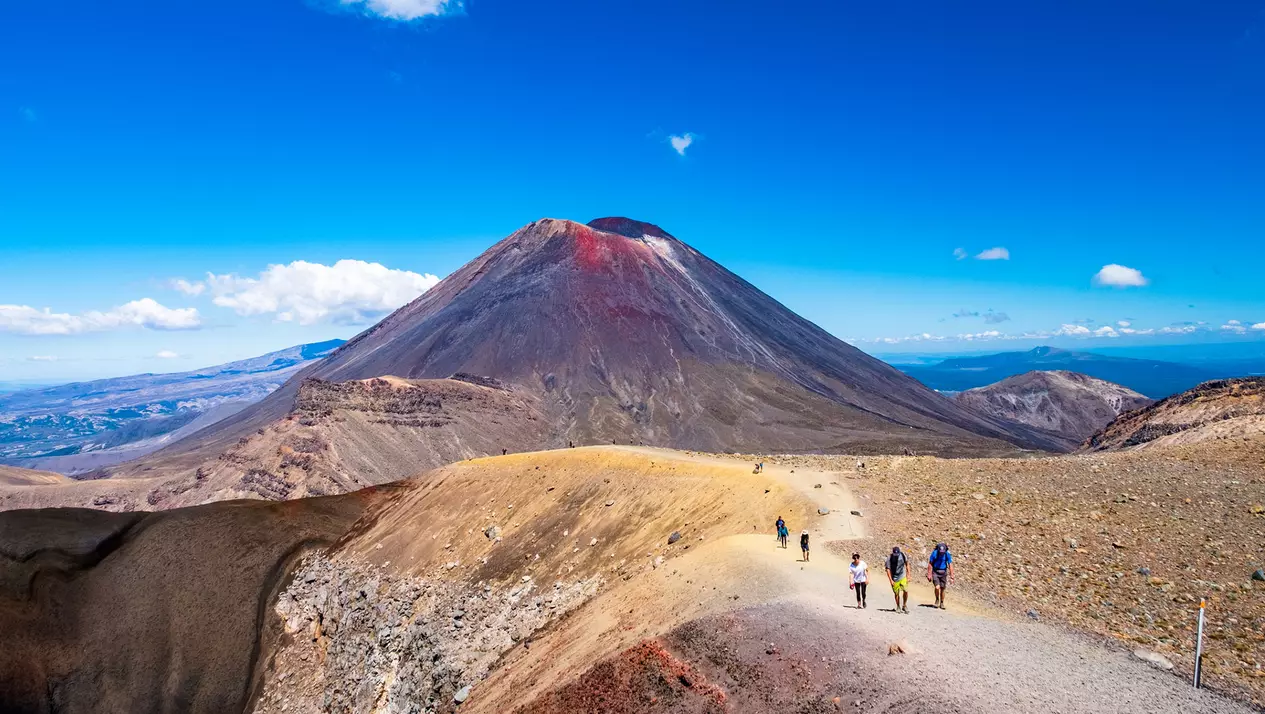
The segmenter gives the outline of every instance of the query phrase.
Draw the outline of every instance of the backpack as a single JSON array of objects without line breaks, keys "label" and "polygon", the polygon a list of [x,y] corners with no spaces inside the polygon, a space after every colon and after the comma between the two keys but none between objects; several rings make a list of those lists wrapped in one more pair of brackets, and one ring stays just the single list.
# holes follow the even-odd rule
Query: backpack
[{"label": "backpack", "polygon": [[938,548],[930,555],[929,562],[933,570],[942,571],[947,569],[949,560],[950,554],[947,548],[942,553]]},{"label": "backpack", "polygon": [[906,554],[902,551],[899,554],[899,561],[895,554],[889,554],[887,561],[888,570],[894,575],[898,571],[898,567],[902,562],[907,573],[908,569],[908,562]]}]

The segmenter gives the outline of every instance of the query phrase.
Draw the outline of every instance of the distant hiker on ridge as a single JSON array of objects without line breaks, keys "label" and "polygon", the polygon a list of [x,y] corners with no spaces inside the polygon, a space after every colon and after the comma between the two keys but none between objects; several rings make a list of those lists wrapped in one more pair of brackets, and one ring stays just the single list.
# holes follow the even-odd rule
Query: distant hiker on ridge
[{"label": "distant hiker on ridge", "polygon": [[908,614],[908,586],[907,573],[908,559],[899,546],[894,546],[885,563],[885,572],[891,585],[895,597],[896,607],[895,611]]},{"label": "distant hiker on ridge", "polygon": [[946,544],[941,542],[934,549],[928,561],[927,576],[929,581],[933,584],[936,600],[936,606],[941,609],[945,609],[944,599],[947,587],[954,579],[952,556]]},{"label": "distant hiker on ridge", "polygon": [[850,588],[855,589],[857,604],[857,608],[861,609],[866,607],[866,593],[868,582],[868,565],[861,558],[859,553],[852,553],[852,561],[849,567],[851,575]]},{"label": "distant hiker on ridge", "polygon": [[809,553],[810,549],[809,542],[809,530],[803,530],[800,541],[801,548],[803,555],[803,562],[809,562]]},{"label": "distant hiker on ridge", "polygon": [[789,531],[784,521],[780,515],[776,522],[777,539],[783,549],[787,548],[787,543],[789,535]]}]

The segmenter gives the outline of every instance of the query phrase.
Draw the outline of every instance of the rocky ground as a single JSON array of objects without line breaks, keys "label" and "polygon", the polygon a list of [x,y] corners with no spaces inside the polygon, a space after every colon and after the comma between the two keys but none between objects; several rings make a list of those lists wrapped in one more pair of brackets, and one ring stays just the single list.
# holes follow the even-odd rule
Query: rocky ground
[{"label": "rocky ground", "polygon": [[1124,648],[1149,650],[1169,659],[1184,678],[1192,676],[1196,618],[1201,597],[1206,599],[1205,684],[1265,706],[1265,581],[1265,458],[1265,440],[1216,440],[1164,450],[1051,458],[945,460],[926,457],[841,458],[837,457],[788,457],[768,460],[786,467],[838,469],[863,505],[866,523],[877,538],[872,563],[894,542],[923,559],[938,540],[948,541],[957,557],[958,586],[973,596],[1020,616],[1059,624],[1104,637]]},{"label": "rocky ground", "polygon": [[[60,510],[0,512],[0,631],[15,632],[13,648],[0,648],[0,711],[147,710],[309,712],[823,712],[849,711],[1044,712],[1166,711],[1247,714],[1247,705],[1188,685],[1190,596],[1201,578],[1211,595],[1209,685],[1245,698],[1252,696],[1259,653],[1259,591],[1229,585],[1249,558],[1220,544],[1208,552],[1188,547],[1201,534],[1236,543],[1260,543],[1253,497],[1260,492],[1258,446],[1220,442],[1216,451],[1171,451],[1153,462],[1128,454],[1018,460],[767,458],[768,469],[753,474],[752,459],[629,447],[581,448],[462,461],[403,482],[337,497],[270,503],[243,500],[144,515]],[[939,537],[954,544],[962,576],[947,612],[931,608],[929,587],[915,579],[909,614],[896,614],[881,579],[881,559],[891,541],[903,542],[917,558]],[[856,548],[876,569],[869,609],[851,608],[846,555]],[[812,559],[774,544],[772,525],[778,515],[813,537]],[[1178,663],[1178,672],[1165,671],[1131,653],[1135,650]]]}]

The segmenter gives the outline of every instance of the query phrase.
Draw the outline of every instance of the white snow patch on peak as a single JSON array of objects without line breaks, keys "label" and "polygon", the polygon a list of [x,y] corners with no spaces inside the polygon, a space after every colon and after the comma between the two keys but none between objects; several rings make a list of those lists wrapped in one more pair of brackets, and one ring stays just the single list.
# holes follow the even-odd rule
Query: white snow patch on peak
[{"label": "white snow patch on peak", "polygon": [[650,246],[653,251],[662,258],[674,264],[679,268],[681,267],[675,256],[675,252],[671,244],[668,240],[655,236],[646,234],[642,236],[643,242]]}]

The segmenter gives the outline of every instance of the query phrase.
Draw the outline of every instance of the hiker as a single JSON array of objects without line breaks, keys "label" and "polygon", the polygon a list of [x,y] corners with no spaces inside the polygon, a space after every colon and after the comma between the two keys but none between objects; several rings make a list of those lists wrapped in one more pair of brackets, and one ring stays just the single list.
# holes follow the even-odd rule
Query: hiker
[{"label": "hiker", "polygon": [[781,516],[779,516],[776,523],[776,528],[778,541],[783,549],[787,548],[787,543],[789,535],[789,531],[784,521]]},{"label": "hiker", "polygon": [[852,553],[852,561],[849,567],[851,575],[850,588],[855,590],[858,610],[866,607],[866,593],[868,582],[868,565],[861,558],[859,553]]},{"label": "hiker", "polygon": [[895,612],[908,614],[908,586],[907,573],[908,559],[899,546],[894,546],[891,553],[886,560],[885,567],[885,572],[894,593],[896,605]]},{"label": "hiker", "polygon": [[800,543],[804,562],[809,562],[809,553],[810,549],[809,542],[809,530],[803,530],[801,536]]},{"label": "hiker", "polygon": [[945,609],[944,599],[947,587],[954,579],[952,556],[946,544],[942,542],[937,544],[928,561],[927,578],[933,585],[936,601],[936,606],[941,609]]}]

